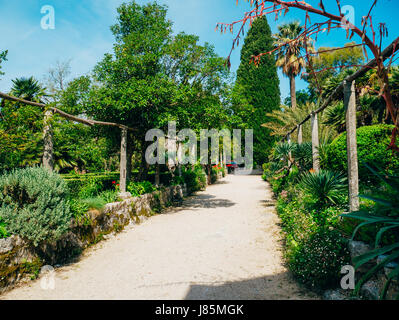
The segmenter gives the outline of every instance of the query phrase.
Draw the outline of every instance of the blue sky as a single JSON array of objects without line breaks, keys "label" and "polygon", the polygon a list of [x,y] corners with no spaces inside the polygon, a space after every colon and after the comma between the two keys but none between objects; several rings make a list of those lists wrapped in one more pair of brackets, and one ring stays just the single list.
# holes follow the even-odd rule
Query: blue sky
[{"label": "blue sky", "polygon": [[[109,29],[110,25],[115,24],[116,8],[125,0],[0,0],[0,50],[9,50],[8,61],[3,64],[3,70],[6,74],[0,79],[0,91],[9,91],[12,79],[23,76],[34,76],[41,81],[49,68],[58,60],[64,60],[71,59],[72,76],[77,76],[88,73],[102,57],[106,52],[111,52],[114,39]],[[208,42],[214,45],[218,54],[222,56],[227,56],[230,50],[233,36],[228,33],[222,35],[214,30],[217,22],[231,22],[239,19],[243,16],[243,12],[250,9],[249,3],[244,0],[238,0],[240,5],[236,6],[236,0],[158,0],[159,3],[169,5],[169,17],[174,23],[174,32],[186,31],[184,32],[199,35],[202,42]],[[380,22],[385,22],[389,28],[390,34],[385,43],[386,45],[398,35],[399,23],[397,16],[399,9],[399,0],[379,0],[374,13],[374,20],[376,25]],[[55,30],[42,30],[40,23],[43,16],[40,11],[43,5],[52,5],[55,9]],[[355,9],[356,24],[359,25],[362,16],[366,15],[372,0],[341,0],[342,5],[352,5]],[[334,31],[328,36],[323,36],[318,39],[317,46],[338,46],[347,42],[344,31]],[[274,33],[278,24],[294,20],[304,20],[304,14],[297,10],[292,10],[288,15],[275,22],[271,15],[268,19]],[[282,99],[289,94],[288,79],[283,77],[280,72]],[[236,70],[240,61],[240,47],[234,51],[232,59],[232,71]],[[305,82],[298,80],[298,90],[307,87]],[[335,4],[335,0],[323,0],[327,7]],[[319,0],[308,0],[310,4],[317,6]],[[146,0],[138,0],[139,3],[146,3]],[[359,41],[355,36],[354,40]]]}]

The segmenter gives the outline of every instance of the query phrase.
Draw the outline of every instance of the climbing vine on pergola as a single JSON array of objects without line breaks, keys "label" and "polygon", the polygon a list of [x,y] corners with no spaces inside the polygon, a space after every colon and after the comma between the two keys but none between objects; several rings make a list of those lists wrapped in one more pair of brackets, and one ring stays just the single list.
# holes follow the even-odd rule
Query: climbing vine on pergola
[{"label": "climbing vine on pergola", "polygon": [[[369,68],[375,69],[380,82],[380,94],[386,102],[387,114],[392,120],[395,126],[389,148],[396,151],[399,151],[396,141],[399,134],[399,126],[398,109],[394,104],[389,83],[389,70],[393,61],[394,57],[397,52],[396,47],[399,41],[399,37],[394,41],[392,55],[386,65],[382,56],[383,49],[382,48],[383,39],[388,36],[388,30],[386,24],[382,22],[375,24],[372,13],[376,6],[378,1],[373,0],[366,16],[362,17],[362,26],[355,26],[352,22],[348,21],[343,13],[340,0],[332,0],[329,2],[334,2],[334,8],[330,8],[326,9],[323,0],[317,0],[317,6],[313,6],[309,3],[305,1],[257,0],[249,0],[253,9],[245,14],[243,19],[229,23],[218,23],[215,29],[224,32],[230,31],[233,35],[235,27],[239,27],[233,42],[232,48],[227,59],[228,66],[230,66],[230,57],[235,47],[239,45],[241,37],[243,36],[247,25],[251,26],[252,22],[258,17],[268,15],[274,15],[276,20],[285,15],[292,9],[301,10],[305,15],[303,31],[298,37],[282,45],[287,45],[293,42],[302,42],[307,41],[312,37],[317,42],[318,35],[325,32],[329,33],[332,29],[340,29],[345,30],[347,39],[351,39],[355,36],[361,39],[361,43],[356,46],[361,46],[368,61],[368,51],[372,52],[376,65]],[[317,85],[317,79],[318,73],[325,70],[315,70],[312,64],[312,56],[321,53],[307,51],[299,58],[305,58]],[[278,47],[271,51],[252,57],[250,63],[258,64],[263,55],[272,54],[282,47]],[[327,19],[322,22],[312,23],[311,15],[315,15]],[[343,49],[345,47],[339,47],[330,50],[334,51]],[[343,68],[356,66],[342,66]],[[320,94],[322,88],[318,87]]]}]

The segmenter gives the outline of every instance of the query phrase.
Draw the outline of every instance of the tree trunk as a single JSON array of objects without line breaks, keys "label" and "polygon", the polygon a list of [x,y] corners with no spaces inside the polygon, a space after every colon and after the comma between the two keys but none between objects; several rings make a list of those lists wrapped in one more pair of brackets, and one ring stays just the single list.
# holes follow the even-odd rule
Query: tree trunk
[{"label": "tree trunk", "polygon": [[293,75],[291,75],[289,76],[290,80],[290,88],[291,102],[291,106],[292,110],[295,110],[297,106],[296,93],[296,87],[295,76]]}]

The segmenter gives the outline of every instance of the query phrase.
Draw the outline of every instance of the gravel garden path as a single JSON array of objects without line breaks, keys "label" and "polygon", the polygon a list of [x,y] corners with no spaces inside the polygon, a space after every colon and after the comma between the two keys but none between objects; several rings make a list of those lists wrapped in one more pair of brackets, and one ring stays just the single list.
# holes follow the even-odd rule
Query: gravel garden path
[{"label": "gravel garden path", "polygon": [[21,286],[3,295],[0,299],[211,299],[317,299],[317,297],[298,286],[284,266],[282,255],[282,245],[278,218],[275,211],[269,186],[258,176],[230,175],[206,190],[186,199],[180,207],[170,209],[164,214],[153,217],[140,225],[128,227],[121,233],[85,251],[79,261],[70,265],[56,268],[55,277],[55,288],[51,290],[43,290],[40,279]]}]

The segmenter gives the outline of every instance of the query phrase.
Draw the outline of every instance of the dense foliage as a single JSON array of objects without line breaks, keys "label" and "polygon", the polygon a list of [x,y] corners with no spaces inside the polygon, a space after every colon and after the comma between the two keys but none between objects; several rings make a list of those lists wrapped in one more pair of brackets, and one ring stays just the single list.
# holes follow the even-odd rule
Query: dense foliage
[{"label": "dense foliage", "polygon": [[302,188],[303,192],[310,197],[314,197],[316,201],[315,205],[321,208],[325,208],[329,206],[334,205],[339,203],[340,197],[347,189],[346,178],[340,173],[336,173],[326,170],[322,170],[318,172],[312,172],[307,174],[302,177],[299,187]]},{"label": "dense foliage", "polygon": [[67,200],[69,191],[65,182],[61,177],[42,168],[28,168],[24,169],[16,169],[0,177],[0,216],[6,225],[7,231],[11,234],[17,234],[37,245],[43,241],[54,241],[61,237],[69,228],[72,216],[69,205]]},{"label": "dense foliage", "polygon": [[5,51],[0,51],[0,76],[4,74],[1,70],[1,65],[3,61],[7,60],[7,53],[9,52]]},{"label": "dense foliage", "polygon": [[203,190],[206,188],[207,183],[207,179],[206,174],[204,170],[200,165],[197,165],[193,167],[195,168],[188,168],[183,170],[182,175],[184,181],[187,185],[188,189],[193,191],[194,192],[198,191]]},{"label": "dense foliage", "polygon": [[145,194],[154,192],[156,189],[151,183],[147,181],[142,181],[144,182],[130,182],[127,188],[128,192],[130,192],[134,198],[142,195]]},{"label": "dense foliage", "polygon": [[[368,126],[358,128],[357,133],[359,168],[359,177],[361,182],[365,184],[371,181],[378,182],[374,175],[370,172],[366,166],[366,164],[372,165],[387,173],[391,174],[399,171],[399,158],[389,150],[387,148],[390,142],[393,126],[380,124],[382,125]],[[337,171],[343,172],[347,172],[347,153],[346,142],[347,138],[346,133],[343,133],[331,143],[327,150],[327,161],[326,165],[330,168]]]},{"label": "dense foliage", "polygon": [[341,268],[350,263],[350,257],[347,245],[347,240],[343,238],[338,231],[324,229],[312,234],[295,250],[290,255],[289,266],[294,275],[303,283],[311,288],[324,289],[337,286],[342,276],[340,273]]},{"label": "dense foliage", "polygon": [[[324,170],[315,173],[311,168],[312,160],[311,145],[305,143],[300,145],[293,143],[281,143],[275,147],[274,151],[270,158],[270,163],[264,166],[264,178],[270,181],[273,190],[277,198],[277,211],[281,219],[286,241],[286,255],[288,264],[295,277],[310,288],[319,290],[339,286],[339,277],[341,268],[349,262],[349,255],[346,245],[346,241],[339,231],[340,225],[339,215],[347,208],[347,191],[346,178],[340,173]],[[287,165],[290,160],[291,166]]]}]

